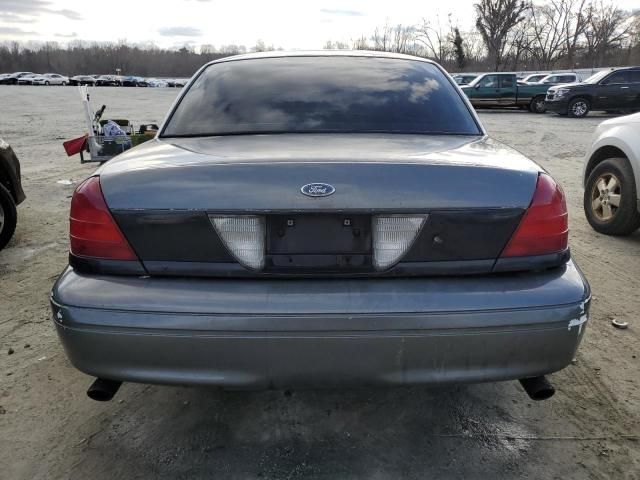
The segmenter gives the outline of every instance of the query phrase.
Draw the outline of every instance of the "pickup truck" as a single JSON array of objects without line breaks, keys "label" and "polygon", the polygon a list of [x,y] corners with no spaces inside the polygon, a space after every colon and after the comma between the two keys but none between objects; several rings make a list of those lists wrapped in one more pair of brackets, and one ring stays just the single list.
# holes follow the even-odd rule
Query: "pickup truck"
[{"label": "pickup truck", "polygon": [[502,73],[489,73],[481,75],[467,85],[460,87],[467,96],[474,107],[527,107],[531,111],[535,113],[545,113],[545,97],[549,85],[517,85],[516,74]]}]

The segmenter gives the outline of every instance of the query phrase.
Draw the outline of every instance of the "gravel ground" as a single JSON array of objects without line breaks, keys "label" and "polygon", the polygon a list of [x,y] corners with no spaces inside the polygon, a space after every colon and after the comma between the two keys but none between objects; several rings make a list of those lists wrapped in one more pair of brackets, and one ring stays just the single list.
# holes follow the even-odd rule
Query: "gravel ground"
[{"label": "gravel ground", "polygon": [[[237,393],[201,388],[162,387],[125,384],[111,403],[96,403],[84,396],[91,379],[71,367],[58,342],[49,316],[48,293],[57,275],[66,266],[68,206],[74,186],[57,183],[62,180],[80,181],[92,172],[92,166],[65,156],[61,142],[83,133],[82,109],[76,89],[68,87],[0,87],[0,136],[12,144],[22,162],[24,186],[29,200],[19,207],[19,223],[15,237],[0,257],[0,477],[9,479],[90,478],[417,478],[611,478],[640,479],[640,359],[638,314],[640,306],[640,232],[626,238],[609,238],[593,232],[585,221],[581,206],[581,162],[593,128],[605,117],[593,116],[580,120],[515,111],[485,111],[480,114],[490,133],[536,160],[561,182],[569,198],[572,253],[591,283],[594,292],[591,320],[575,363],[552,377],[558,392],[549,402],[532,403],[516,382],[432,389],[418,388]],[[178,90],[103,88],[94,90],[93,104],[107,103],[109,113],[138,123],[160,122]],[[613,317],[629,322],[631,328],[619,331],[610,326]]]}]

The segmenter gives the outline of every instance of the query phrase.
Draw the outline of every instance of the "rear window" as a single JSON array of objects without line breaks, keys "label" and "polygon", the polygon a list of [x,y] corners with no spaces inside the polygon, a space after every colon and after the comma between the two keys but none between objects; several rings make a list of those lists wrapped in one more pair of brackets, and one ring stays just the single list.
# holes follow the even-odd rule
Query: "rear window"
[{"label": "rear window", "polygon": [[426,62],[385,58],[349,57],[281,57],[223,62],[211,65],[204,70],[190,87],[173,112],[163,132],[163,136],[205,136],[231,134],[306,132],[368,132],[477,135],[482,134],[457,90],[436,66]]}]

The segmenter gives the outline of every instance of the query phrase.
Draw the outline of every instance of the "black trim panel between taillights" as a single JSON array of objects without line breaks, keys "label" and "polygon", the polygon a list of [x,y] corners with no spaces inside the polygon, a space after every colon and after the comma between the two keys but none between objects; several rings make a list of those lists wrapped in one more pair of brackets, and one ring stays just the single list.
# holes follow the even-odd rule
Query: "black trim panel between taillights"
[{"label": "black trim panel between taillights", "polygon": [[[369,231],[361,222],[369,222],[375,212],[343,212],[325,215],[339,216],[346,230],[358,230],[361,236],[337,235],[337,248],[333,259],[330,245],[325,251],[323,242],[312,243],[316,251],[308,253],[299,245],[307,235],[313,234],[313,223],[308,226],[300,215],[292,215],[294,229],[299,225],[303,230],[288,243],[281,232],[287,224],[288,216],[280,211],[269,221],[269,213],[264,213],[270,223],[266,263],[262,271],[246,269],[231,255],[218,236],[208,217],[213,212],[174,210],[159,211],[131,210],[112,211],[113,216],[142,262],[125,262],[70,256],[70,264],[78,271],[96,274],[252,278],[259,277],[376,277],[472,275],[547,269],[562,265],[569,260],[569,250],[552,254],[527,257],[498,258],[520,222],[525,210],[520,208],[427,211],[427,221],[409,250],[395,266],[383,271],[376,271],[371,267]],[[324,229],[333,228],[332,223],[320,223]],[[296,268],[287,268],[289,261]]]}]

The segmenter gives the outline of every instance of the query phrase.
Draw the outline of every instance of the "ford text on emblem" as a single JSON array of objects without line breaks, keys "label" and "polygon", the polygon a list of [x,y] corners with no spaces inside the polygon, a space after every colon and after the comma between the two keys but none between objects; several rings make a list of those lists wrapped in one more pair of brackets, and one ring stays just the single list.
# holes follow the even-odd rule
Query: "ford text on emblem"
[{"label": "ford text on emblem", "polygon": [[335,189],[332,185],[323,183],[313,183],[305,185],[301,188],[301,192],[305,195],[312,197],[323,197],[328,196],[334,193]]}]

